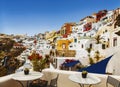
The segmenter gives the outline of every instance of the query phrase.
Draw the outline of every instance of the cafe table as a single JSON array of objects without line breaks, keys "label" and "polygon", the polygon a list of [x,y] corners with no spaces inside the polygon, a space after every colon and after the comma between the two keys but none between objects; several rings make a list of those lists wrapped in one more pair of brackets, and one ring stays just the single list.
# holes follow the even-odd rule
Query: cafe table
[{"label": "cafe table", "polygon": [[26,74],[25,76],[24,71],[20,71],[22,72],[17,72],[13,74],[12,79],[17,81],[18,82],[23,86],[21,87],[25,87],[23,83],[21,82],[27,82],[27,87],[29,87],[29,83],[30,81],[38,79],[42,77],[44,75],[40,72],[32,71],[31,70],[27,76]]},{"label": "cafe table", "polygon": [[74,82],[78,83],[80,86],[80,87],[84,87],[84,85],[88,85],[90,87],[93,85],[97,84],[101,82],[101,79],[89,73],[88,74],[86,78],[83,78],[81,74],[81,73],[77,74],[73,74],[69,76],[69,79]]}]

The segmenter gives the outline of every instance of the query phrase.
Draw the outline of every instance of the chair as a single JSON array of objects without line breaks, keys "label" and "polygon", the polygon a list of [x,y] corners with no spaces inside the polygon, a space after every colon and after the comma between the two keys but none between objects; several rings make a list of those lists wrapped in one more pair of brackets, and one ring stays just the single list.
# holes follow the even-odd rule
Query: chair
[{"label": "chair", "polygon": [[29,83],[29,87],[47,87],[47,85],[48,81],[39,79],[35,80],[34,80]]},{"label": "chair", "polygon": [[57,87],[57,83],[58,77],[59,75],[57,73],[57,77],[53,79],[51,79],[50,84],[51,85],[47,85],[48,81],[39,79],[32,81],[29,85],[29,87]]},{"label": "chair", "polygon": [[108,76],[106,84],[106,87],[108,87],[108,84],[112,85],[114,87],[120,87],[120,81],[110,76]]},{"label": "chair", "polygon": [[57,77],[53,79],[51,79],[50,83],[51,84],[47,86],[49,87],[57,87],[57,82],[59,75],[58,73],[57,76]]}]

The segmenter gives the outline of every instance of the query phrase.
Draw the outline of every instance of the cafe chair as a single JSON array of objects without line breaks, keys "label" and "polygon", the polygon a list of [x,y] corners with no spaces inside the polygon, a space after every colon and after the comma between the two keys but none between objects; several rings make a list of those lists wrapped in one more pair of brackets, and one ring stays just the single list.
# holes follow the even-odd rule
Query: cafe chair
[{"label": "cafe chair", "polygon": [[114,87],[120,87],[120,81],[110,76],[108,76],[107,79],[106,83],[106,87],[109,87],[108,84],[113,86]]},{"label": "cafe chair", "polygon": [[47,86],[49,87],[57,87],[57,83],[59,75],[58,73],[57,76],[57,77],[53,79],[51,79],[50,83],[51,84]]}]

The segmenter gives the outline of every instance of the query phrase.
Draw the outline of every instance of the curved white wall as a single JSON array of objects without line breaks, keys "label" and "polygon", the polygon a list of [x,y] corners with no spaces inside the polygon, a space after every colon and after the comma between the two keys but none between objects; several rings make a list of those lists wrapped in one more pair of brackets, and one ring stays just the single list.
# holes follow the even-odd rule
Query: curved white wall
[{"label": "curved white wall", "polygon": [[113,54],[113,56],[109,62],[108,63],[106,70],[107,72],[112,73],[115,75],[120,75],[120,68],[119,70],[120,62],[120,46],[116,47],[114,47],[109,49],[105,51],[107,57],[108,56],[109,56]]}]

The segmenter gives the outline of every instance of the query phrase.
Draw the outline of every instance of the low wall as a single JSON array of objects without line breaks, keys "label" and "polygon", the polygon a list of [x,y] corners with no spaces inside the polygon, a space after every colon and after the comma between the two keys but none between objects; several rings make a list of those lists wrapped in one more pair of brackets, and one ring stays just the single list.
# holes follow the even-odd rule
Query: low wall
[{"label": "low wall", "polygon": [[14,80],[11,79],[11,78],[13,74],[9,75],[1,77],[0,78],[0,87],[10,87],[8,86],[13,87],[21,87],[19,83],[18,83]]},{"label": "low wall", "polygon": [[[72,82],[71,79],[70,81],[68,77],[70,76],[68,75],[80,73],[82,72],[68,71],[53,69],[44,69],[43,71],[44,75],[44,79],[49,81],[50,83],[50,80],[56,76],[56,74],[59,74],[58,81],[58,87],[80,87],[78,83]],[[92,86],[95,87],[106,87],[106,83],[107,77],[109,75],[97,74],[92,74],[91,72],[91,74],[96,76],[100,78],[101,79],[101,83],[100,83]],[[120,76],[112,76],[114,77],[120,80]],[[84,87],[88,87],[88,85],[87,85]],[[110,87],[112,87],[111,85]]]},{"label": "low wall", "polygon": [[57,52],[57,56],[61,57],[65,56],[63,57],[75,57],[76,53],[76,51],[74,50],[58,50]]},{"label": "low wall", "polygon": [[[9,75],[1,77],[0,78],[0,87],[22,87],[20,83],[16,81],[11,78],[13,74]],[[21,82],[25,85],[26,85],[26,82]]]}]

